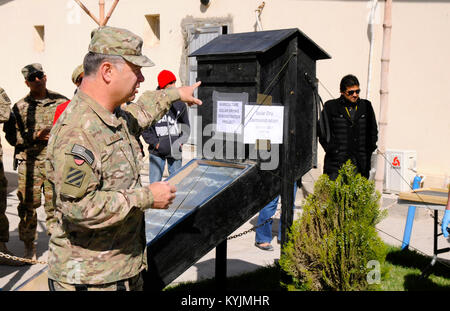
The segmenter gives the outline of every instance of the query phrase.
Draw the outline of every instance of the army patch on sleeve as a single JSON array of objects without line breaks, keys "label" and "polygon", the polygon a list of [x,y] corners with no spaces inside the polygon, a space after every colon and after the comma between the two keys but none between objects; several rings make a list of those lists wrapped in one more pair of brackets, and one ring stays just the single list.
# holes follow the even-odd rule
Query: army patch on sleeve
[{"label": "army patch on sleeve", "polygon": [[86,174],[85,172],[79,169],[71,167],[70,166],[64,182],[66,183],[66,184],[80,188],[83,182],[84,178]]},{"label": "army patch on sleeve", "polygon": [[72,149],[71,152],[72,154],[77,156],[85,160],[88,164],[92,166],[93,163],[95,158],[93,153],[89,150],[82,146],[77,144],[74,144]]}]

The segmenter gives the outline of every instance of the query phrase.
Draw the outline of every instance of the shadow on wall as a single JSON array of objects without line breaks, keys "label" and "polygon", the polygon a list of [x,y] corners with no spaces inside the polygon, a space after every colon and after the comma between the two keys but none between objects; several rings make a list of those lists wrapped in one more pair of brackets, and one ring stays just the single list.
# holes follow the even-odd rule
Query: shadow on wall
[{"label": "shadow on wall", "polygon": [[9,2],[14,1],[12,0],[0,0],[0,6]]}]

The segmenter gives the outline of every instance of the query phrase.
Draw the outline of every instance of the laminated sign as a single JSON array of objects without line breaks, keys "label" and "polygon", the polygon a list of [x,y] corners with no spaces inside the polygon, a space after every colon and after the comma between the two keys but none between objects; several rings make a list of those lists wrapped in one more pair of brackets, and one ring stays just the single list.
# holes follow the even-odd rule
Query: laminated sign
[{"label": "laminated sign", "polygon": [[282,106],[268,104],[248,104],[248,93],[223,93],[214,91],[213,94],[215,130],[222,133],[243,135],[243,144],[255,144],[257,140],[269,140],[271,144],[282,144],[283,140],[284,107]]},{"label": "laminated sign", "polygon": [[244,106],[248,101],[248,93],[223,93],[215,91],[214,90],[213,95],[214,120],[215,128],[216,132],[232,134],[242,134],[242,127],[244,115]]},{"label": "laminated sign", "polygon": [[217,101],[217,120],[216,129],[218,132],[229,133],[240,133],[242,129],[242,117],[243,103],[239,101]]},{"label": "laminated sign", "polygon": [[246,105],[245,108],[244,133],[244,144],[255,144],[256,140],[270,140],[271,144],[283,144],[283,128],[284,106]]}]

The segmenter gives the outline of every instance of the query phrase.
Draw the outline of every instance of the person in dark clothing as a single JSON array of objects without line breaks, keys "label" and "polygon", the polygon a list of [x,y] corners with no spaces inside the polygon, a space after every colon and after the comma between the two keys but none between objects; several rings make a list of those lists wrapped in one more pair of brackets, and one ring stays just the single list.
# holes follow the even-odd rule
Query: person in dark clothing
[{"label": "person in dark clothing", "polygon": [[[159,121],[151,127],[141,133],[148,146],[150,162],[149,169],[149,177],[150,183],[161,181],[167,159],[169,176],[171,175],[181,167],[182,161],[181,156],[182,146],[187,140],[189,136],[189,121],[186,106],[184,102],[176,101],[166,115]],[[175,75],[171,72],[167,70],[162,70],[158,76],[158,89],[165,89],[175,87],[176,79]]]},{"label": "person in dark clothing", "polygon": [[341,96],[337,99],[327,101],[324,106],[321,117],[324,127],[319,127],[319,142],[325,151],[324,168],[323,173],[328,175],[331,180],[335,180],[342,165],[343,165],[349,158],[356,167],[358,172],[364,177],[369,178],[369,173],[371,165],[371,156],[377,147],[378,132],[376,118],[370,101],[359,98],[360,89],[358,79],[353,75],[347,75],[342,78],[340,85]]}]

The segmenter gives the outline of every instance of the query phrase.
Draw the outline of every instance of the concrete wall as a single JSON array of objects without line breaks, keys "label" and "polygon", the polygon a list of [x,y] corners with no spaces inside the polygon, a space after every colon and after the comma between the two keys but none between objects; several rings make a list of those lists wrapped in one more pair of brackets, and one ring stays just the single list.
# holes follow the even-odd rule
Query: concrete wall
[{"label": "concrete wall", "polygon": [[[416,150],[418,155],[417,166],[419,173],[427,175],[426,186],[442,186],[445,175],[450,175],[450,121],[450,90],[449,86],[450,64],[448,57],[450,50],[450,2],[442,0],[428,1],[410,0],[406,1],[394,1],[389,88],[389,108],[387,149]],[[20,72],[21,68],[28,63],[41,62],[48,76],[48,88],[70,97],[75,88],[70,79],[72,71],[81,62],[89,44],[90,32],[97,25],[71,0],[0,0],[0,35],[2,42],[0,53],[0,84],[15,103],[28,92]],[[317,76],[320,81],[320,93],[324,101],[339,96],[339,81],[344,74],[352,73],[360,77],[362,97],[366,97],[369,54],[368,22],[372,1],[345,0],[266,0],[261,16],[261,23],[264,30],[298,27],[331,55],[332,59],[318,62]],[[186,81],[186,24],[195,23],[199,25],[221,23],[229,25],[229,33],[255,31],[255,10],[261,4],[262,0],[211,0],[208,7],[202,6],[199,0],[148,1],[144,0],[121,0],[108,25],[126,28],[145,38],[144,51],[157,65],[143,70],[146,80],[141,86],[141,91],[156,88],[156,74],[164,68],[173,71],[181,82]],[[371,91],[368,97],[372,102],[378,117],[379,111],[380,62],[383,34],[382,28],[384,1],[379,1],[375,17]],[[156,44],[145,15],[160,15],[160,42]],[[39,51],[35,41],[35,25],[43,25],[45,29],[44,51]],[[98,17],[98,0],[85,0],[81,1]],[[106,0],[106,13],[114,1]],[[323,161],[323,150],[319,149],[319,163]]]}]

